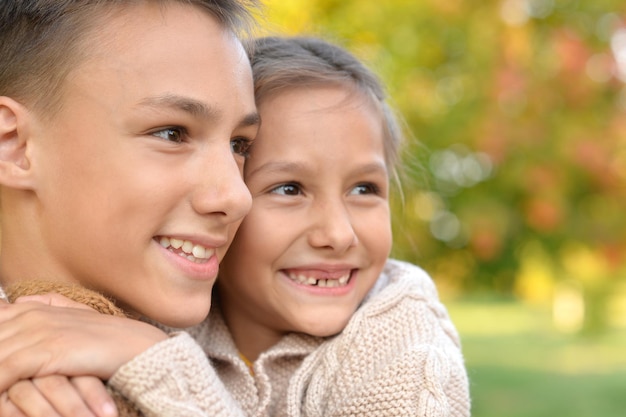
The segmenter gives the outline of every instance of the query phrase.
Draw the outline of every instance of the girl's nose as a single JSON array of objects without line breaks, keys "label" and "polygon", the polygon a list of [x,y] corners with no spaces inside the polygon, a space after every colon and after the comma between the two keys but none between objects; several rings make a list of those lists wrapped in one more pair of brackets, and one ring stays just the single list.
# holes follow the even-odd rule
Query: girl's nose
[{"label": "girl's nose", "polygon": [[317,204],[314,209],[315,213],[311,213],[312,225],[308,239],[311,246],[317,248],[329,248],[336,252],[344,252],[357,244],[358,238],[352,223],[350,214],[342,202],[335,202],[331,204]]}]

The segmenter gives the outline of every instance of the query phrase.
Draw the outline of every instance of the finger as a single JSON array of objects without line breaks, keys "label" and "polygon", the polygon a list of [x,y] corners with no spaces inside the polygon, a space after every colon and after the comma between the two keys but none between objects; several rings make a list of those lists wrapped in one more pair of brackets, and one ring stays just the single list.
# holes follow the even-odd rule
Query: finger
[{"label": "finger", "polygon": [[113,399],[106,389],[106,387],[102,381],[96,377],[82,376],[80,377],[74,377],[70,379],[73,384],[82,398],[96,416],[101,417],[118,417],[118,411]]},{"label": "finger", "polygon": [[[81,393],[72,382],[72,380],[64,376],[54,375],[46,377],[33,379],[35,384],[39,390],[47,400],[61,416],[72,417],[96,417],[84,399]],[[83,377],[87,379],[92,377]]]},{"label": "finger", "polygon": [[22,379],[26,379],[36,375],[39,370],[36,365],[46,358],[41,358],[43,352],[39,352],[40,359],[36,361],[31,361],[24,357],[25,349],[28,344],[20,334],[12,331],[0,331],[0,339],[2,339],[2,351],[0,354],[0,369],[3,369],[0,373],[0,392],[6,391],[13,385]]},{"label": "finger", "polygon": [[2,370],[0,373],[0,391],[5,391],[22,380],[27,380],[32,377],[45,376],[38,365],[42,363],[47,363],[48,359],[44,352],[38,352],[39,355],[33,353],[34,357],[30,361],[26,356],[23,351],[18,351],[8,356],[3,362],[1,366]]},{"label": "finger", "polygon": [[[42,366],[47,365],[51,355],[43,349],[32,353],[28,348],[35,343],[40,333],[36,330],[42,328],[41,316],[28,311],[33,307],[33,303],[20,305],[0,305],[0,370],[0,393],[5,391],[20,380],[25,380],[34,376],[38,376]],[[33,354],[32,362],[26,357]],[[31,324],[26,326],[26,322]],[[43,328],[47,329],[44,324]]]},{"label": "finger", "polygon": [[54,408],[43,396],[31,380],[22,380],[13,385],[8,391],[8,397],[10,401],[26,415],[30,417],[60,417]]},{"label": "finger", "polygon": [[93,311],[91,308],[82,303],[77,302],[63,296],[59,294],[53,293],[38,295],[23,296],[16,299],[15,302],[16,304],[29,302],[36,302],[56,307],[76,308]]},{"label": "finger", "polygon": [[5,417],[28,417],[17,407],[12,403],[8,396],[8,392],[5,392],[0,395],[0,416]]}]

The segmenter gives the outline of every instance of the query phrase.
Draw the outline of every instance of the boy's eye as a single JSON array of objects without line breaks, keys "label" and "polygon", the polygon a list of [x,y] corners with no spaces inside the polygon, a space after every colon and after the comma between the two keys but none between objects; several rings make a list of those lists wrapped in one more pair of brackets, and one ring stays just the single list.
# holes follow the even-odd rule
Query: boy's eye
[{"label": "boy's eye", "polygon": [[244,157],[248,157],[250,148],[252,141],[246,138],[238,137],[240,138],[235,138],[231,140],[231,149],[234,154],[240,155]]},{"label": "boy's eye", "polygon": [[174,143],[182,143],[184,134],[184,129],[175,127],[169,127],[171,128],[166,128],[152,133],[152,135]]},{"label": "boy's eye", "polygon": [[355,195],[375,194],[378,193],[378,187],[375,185],[370,183],[366,183],[364,184],[360,184],[356,186],[351,190],[350,194]]},{"label": "boy's eye", "polygon": [[288,184],[283,184],[279,186],[278,186],[271,190],[272,193],[284,195],[291,195],[289,196],[297,195],[301,194],[301,190],[299,185],[292,183],[286,183]]}]

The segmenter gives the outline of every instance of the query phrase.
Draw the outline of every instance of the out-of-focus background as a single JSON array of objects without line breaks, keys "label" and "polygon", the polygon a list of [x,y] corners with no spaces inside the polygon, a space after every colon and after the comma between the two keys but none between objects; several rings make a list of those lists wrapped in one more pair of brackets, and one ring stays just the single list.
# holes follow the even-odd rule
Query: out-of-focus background
[{"label": "out-of-focus background", "polygon": [[470,379],[475,417],[558,416],[626,416],[626,2],[619,0],[267,0],[267,33],[320,35],[343,44],[370,65],[387,84],[390,95],[414,137],[405,156],[409,175],[404,182],[405,201],[394,199],[395,256],[418,264],[431,273],[461,334]]}]

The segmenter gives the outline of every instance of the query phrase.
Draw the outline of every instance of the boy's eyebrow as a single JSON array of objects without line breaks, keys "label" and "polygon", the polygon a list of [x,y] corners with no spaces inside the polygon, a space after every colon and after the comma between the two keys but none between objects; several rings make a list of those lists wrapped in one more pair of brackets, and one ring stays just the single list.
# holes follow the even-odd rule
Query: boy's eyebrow
[{"label": "boy's eyebrow", "polygon": [[220,113],[217,109],[209,107],[204,103],[195,99],[183,96],[171,94],[165,94],[163,95],[153,96],[142,99],[139,103],[140,106],[160,108],[167,107],[188,113],[193,116],[209,119],[214,119],[219,117]]},{"label": "boy's eyebrow", "polygon": [[254,126],[260,125],[260,116],[256,111],[245,116],[239,124],[239,127],[243,127]]},{"label": "boy's eyebrow", "polygon": [[[172,94],[166,94],[144,98],[139,103],[140,106],[159,108],[170,108],[187,113],[194,117],[212,120],[218,119],[222,116],[221,111],[198,100],[189,97]],[[257,112],[253,112],[244,116],[237,126],[242,127],[260,125],[260,117]]]}]

